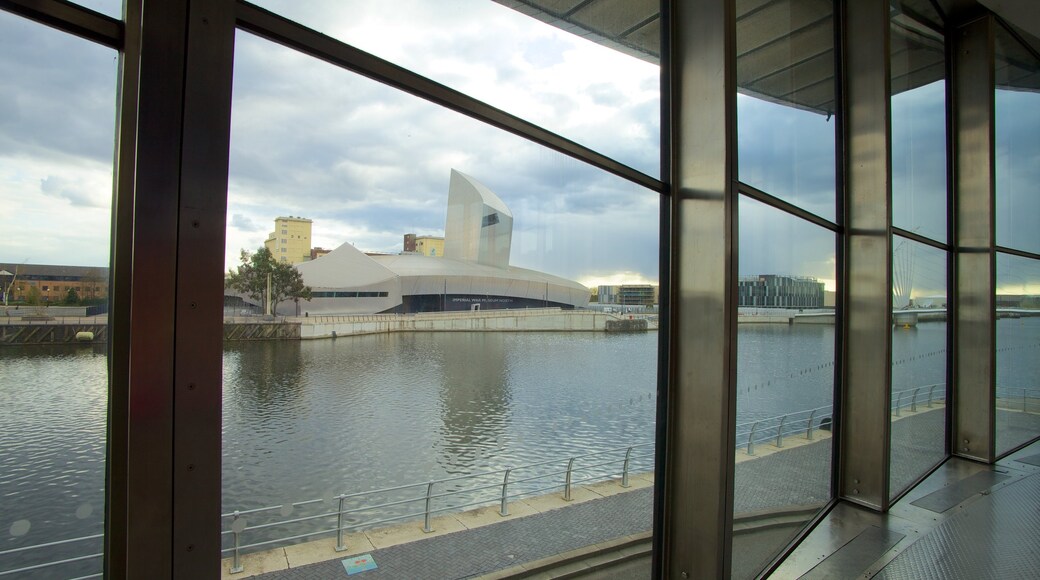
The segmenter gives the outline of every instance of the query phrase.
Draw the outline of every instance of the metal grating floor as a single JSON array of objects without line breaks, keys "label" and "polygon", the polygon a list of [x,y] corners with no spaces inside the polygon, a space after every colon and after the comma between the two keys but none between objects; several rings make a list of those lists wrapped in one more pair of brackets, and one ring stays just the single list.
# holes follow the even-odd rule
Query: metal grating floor
[{"label": "metal grating floor", "polygon": [[1040,577],[1040,474],[1034,474],[997,490],[965,507],[961,512],[947,520],[919,539],[891,561],[873,578],[891,580],[908,578],[917,579],[1004,579]]}]

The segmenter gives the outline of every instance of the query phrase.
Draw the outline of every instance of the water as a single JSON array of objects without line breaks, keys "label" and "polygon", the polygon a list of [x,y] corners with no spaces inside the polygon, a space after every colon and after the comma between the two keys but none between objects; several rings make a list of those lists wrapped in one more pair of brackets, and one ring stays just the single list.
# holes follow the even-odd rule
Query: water
[{"label": "water", "polygon": [[[227,343],[224,354],[223,441],[223,509],[227,512],[448,477],[652,441],[654,429],[657,334],[608,335],[600,333],[401,333],[300,342]],[[73,344],[66,347],[6,347],[0,350],[0,550],[100,532],[103,514],[104,446],[107,397],[105,350]],[[832,325],[741,325],[738,332],[738,422],[831,404],[834,374]],[[928,323],[893,332],[894,389],[943,381],[945,323]],[[1040,377],[1035,346],[1014,351],[1016,364],[1033,365],[1014,377]],[[998,330],[1009,323],[1031,327],[1021,331],[1035,339],[1040,318],[998,322]],[[11,535],[24,529],[23,519],[31,523],[25,535]],[[0,559],[0,570],[11,567],[9,560]]]}]

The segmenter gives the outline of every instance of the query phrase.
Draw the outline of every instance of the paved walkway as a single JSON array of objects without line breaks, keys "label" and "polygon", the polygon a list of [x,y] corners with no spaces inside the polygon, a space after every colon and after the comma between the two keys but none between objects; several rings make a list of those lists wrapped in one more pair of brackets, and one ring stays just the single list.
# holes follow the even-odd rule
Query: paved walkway
[{"label": "paved walkway", "polygon": [[[625,536],[636,534],[650,529],[652,508],[652,488],[645,488],[534,515],[504,521],[496,524],[376,550],[370,553],[378,568],[356,574],[360,580],[399,579],[468,578]],[[338,559],[260,575],[263,580],[293,580],[347,578],[342,559]]]},{"label": "paved walkway", "polygon": [[[370,551],[377,568],[355,574],[361,580],[384,578],[470,578],[596,544],[649,531],[652,523],[652,488],[644,488],[492,524]],[[831,446],[830,438],[800,445],[794,436],[784,442],[789,446],[766,455],[767,446],[759,446],[761,456],[737,462],[735,478],[735,511],[739,513],[825,503],[829,497]],[[944,409],[940,407],[907,416],[893,422],[893,480],[907,484],[942,458]],[[332,560],[259,575],[262,580],[290,580],[347,578],[342,556]],[[1036,428],[1037,416],[1002,412],[999,420],[1016,429]],[[625,578],[646,577],[641,566],[634,563],[625,568],[633,573]]]}]

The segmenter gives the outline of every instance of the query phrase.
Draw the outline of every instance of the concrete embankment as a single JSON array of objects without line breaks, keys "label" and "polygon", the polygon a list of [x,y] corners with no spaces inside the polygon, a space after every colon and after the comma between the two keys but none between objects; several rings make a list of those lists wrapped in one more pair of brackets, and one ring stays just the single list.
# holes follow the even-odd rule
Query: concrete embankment
[{"label": "concrete embankment", "polygon": [[611,314],[589,311],[548,309],[424,313],[405,315],[374,315],[313,317],[292,319],[300,322],[300,338],[309,339],[396,332],[506,332],[529,331],[606,331],[608,321],[617,321],[621,318]]}]

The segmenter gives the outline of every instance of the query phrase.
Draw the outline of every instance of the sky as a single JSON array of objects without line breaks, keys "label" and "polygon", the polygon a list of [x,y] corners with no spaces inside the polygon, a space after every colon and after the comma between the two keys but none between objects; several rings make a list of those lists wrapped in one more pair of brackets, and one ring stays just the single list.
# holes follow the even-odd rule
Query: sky
[{"label": "sky", "polygon": [[[226,246],[226,266],[237,266],[239,251],[261,247],[278,216],[293,215],[313,219],[313,245],[331,248],[347,242],[365,251],[400,252],[404,233],[443,235],[450,169],[457,169],[477,179],[501,197],[515,216],[511,263],[574,279],[586,284],[658,282],[658,194],[471,119],[240,31],[236,42]],[[360,1],[301,2],[266,0],[258,4],[556,132],[655,177],[659,171],[659,70],[656,65],[606,48],[486,0],[368,2]],[[108,262],[118,55],[112,50],[0,13],[0,218],[0,261],[96,266]],[[835,215],[834,118],[738,96],[739,174],[743,181],[831,220]],[[893,98],[893,218],[897,226],[937,239],[943,238],[944,137],[941,82]],[[998,190],[998,242],[1040,252],[1040,229],[1032,227],[1040,210],[1040,94],[998,92]],[[834,288],[834,234],[746,199],[740,206],[740,274],[774,273],[817,277]],[[915,293],[931,293],[941,277],[929,267]],[[118,1],[84,0],[84,5],[118,16]],[[1040,291],[1030,274],[1019,286]]]}]

